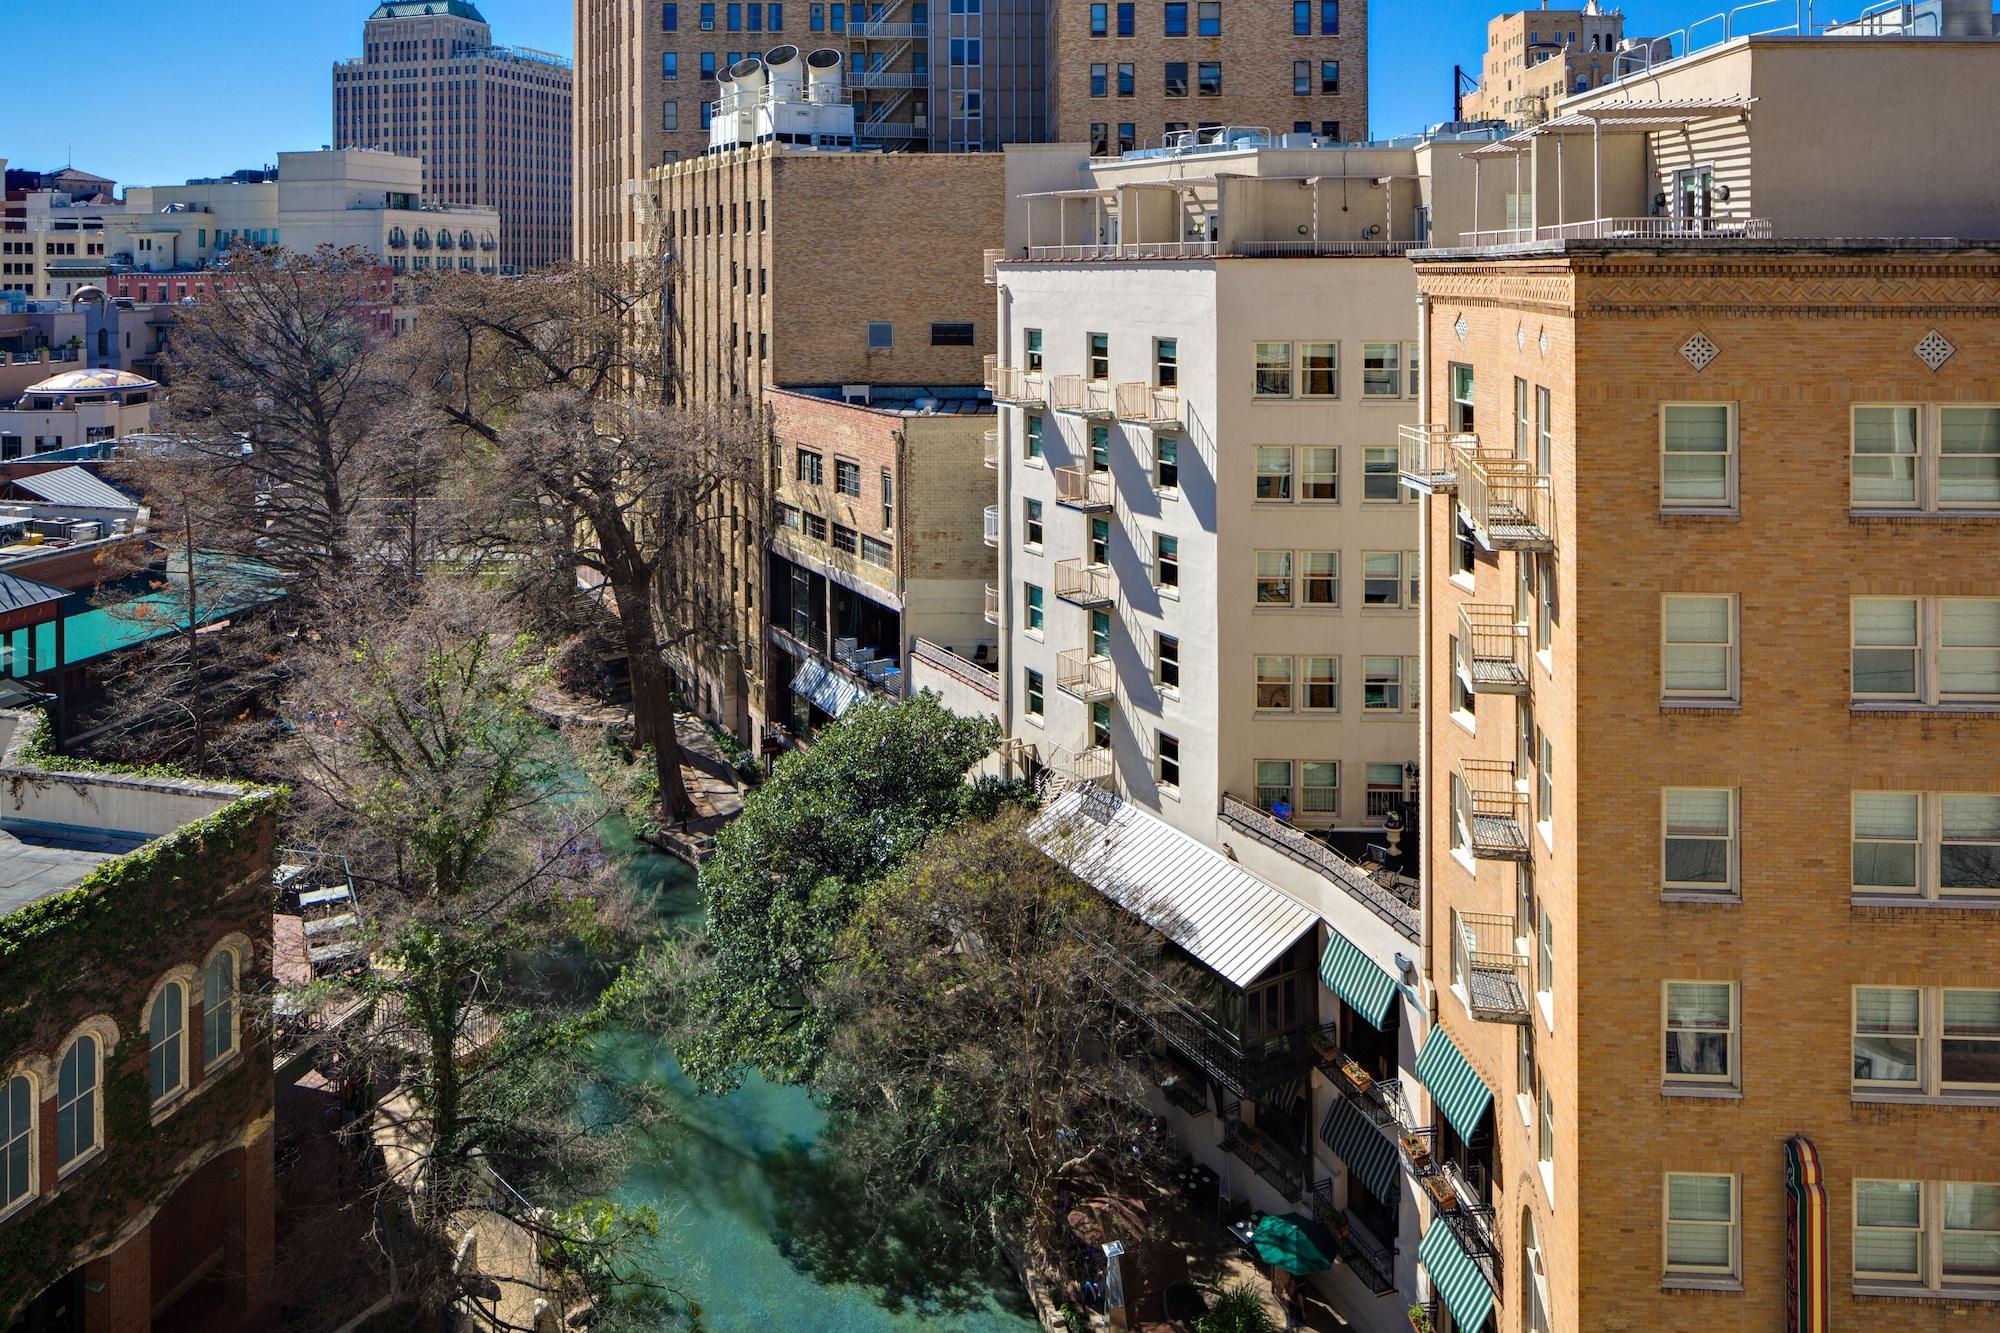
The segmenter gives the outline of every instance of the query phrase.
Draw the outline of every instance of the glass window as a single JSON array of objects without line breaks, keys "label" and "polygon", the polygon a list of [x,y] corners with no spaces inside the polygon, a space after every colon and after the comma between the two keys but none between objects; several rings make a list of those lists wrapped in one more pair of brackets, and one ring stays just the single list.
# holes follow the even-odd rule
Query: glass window
[{"label": "glass window", "polygon": [[666,81],[677,80],[678,70],[678,53],[665,51],[662,55],[662,78]]},{"label": "glass window", "polygon": [[1162,490],[1178,490],[1178,440],[1173,436],[1160,436],[1155,438],[1155,485]]},{"label": "glass window", "polygon": [[1292,9],[1293,14],[1292,27],[1293,35],[1298,36],[1311,35],[1311,0],[1295,0]]},{"label": "glass window", "polygon": [[1178,788],[1180,776],[1180,755],[1178,738],[1160,731],[1157,735],[1158,767],[1158,780],[1163,787]]},{"label": "glass window", "polygon": [[1120,63],[1117,68],[1117,96],[1124,98],[1136,96],[1136,85],[1135,66],[1130,63]]},{"label": "glass window", "polygon": [[1939,408],[1938,502],[1941,506],[2000,507],[2000,407]]},{"label": "glass window", "polygon": [[1403,658],[1398,657],[1364,657],[1364,684],[1363,705],[1364,711],[1402,711],[1401,687]]},{"label": "glass window", "polygon": [[1257,551],[1256,556],[1256,603],[1260,605],[1273,605],[1288,606],[1292,604],[1292,581],[1293,553],[1289,551]]},{"label": "glass window", "polygon": [[1938,687],[1940,700],[2000,698],[2000,599],[1948,598],[1939,601]]},{"label": "glass window", "polygon": [[1179,641],[1177,637],[1164,634],[1156,634],[1156,680],[1161,687],[1167,689],[1177,689],[1180,683]]},{"label": "glass window", "polygon": [[1089,562],[1098,566],[1108,563],[1108,546],[1110,531],[1110,519],[1101,517],[1094,517],[1089,520],[1088,535],[1088,548]]},{"label": "glass window", "polygon": [[203,1056],[205,1069],[212,1067],[235,1052],[237,1043],[236,1015],[235,1010],[237,981],[235,956],[232,950],[222,949],[211,961],[204,975],[203,1000]]},{"label": "glass window", "polygon": [[1730,407],[1725,404],[1676,404],[1662,407],[1662,507],[1726,508],[1733,503],[1733,436]]},{"label": "glass window", "polygon": [[1921,1081],[1921,992],[1915,987],[1857,987],[1854,996],[1853,1081],[1858,1086],[1918,1089]]},{"label": "glass window", "polygon": [[1178,537],[1161,533],[1155,535],[1155,584],[1163,588],[1179,588]]},{"label": "glass window", "polygon": [[1024,689],[1025,699],[1024,710],[1027,715],[1038,718],[1044,716],[1045,707],[1044,680],[1042,673],[1033,669],[1024,669]]},{"label": "glass window", "polygon": [[867,346],[873,350],[885,350],[893,348],[893,327],[891,322],[875,321],[867,324]]},{"label": "glass window", "polygon": [[1918,871],[1921,828],[1921,797],[1914,793],[1878,792],[1855,792],[1852,797],[1852,873],[1855,890],[1872,894],[1915,894],[1919,889]]},{"label": "glass window", "polygon": [[1304,708],[1313,711],[1337,712],[1339,708],[1339,658],[1335,656],[1313,656],[1304,659]]},{"label": "glass window", "polygon": [[1109,12],[1108,5],[1104,3],[1092,3],[1089,8],[1089,34],[1094,37],[1103,37],[1108,35],[1108,24]]},{"label": "glass window", "polygon": [[1094,660],[1108,658],[1110,654],[1110,612],[1098,608],[1089,612],[1089,653]]},{"label": "glass window", "polygon": [[1402,603],[1402,555],[1398,552],[1364,552],[1364,606],[1383,607],[1399,607]]},{"label": "glass window", "polygon": [[817,486],[823,481],[823,458],[819,453],[800,448],[796,452],[795,479],[800,483]]},{"label": "glass window", "polygon": [[1332,816],[1339,814],[1339,764],[1332,761],[1305,761],[1300,766],[1300,810],[1306,814]]},{"label": "glass window", "polygon": [[0,1214],[29,1195],[33,1175],[31,1163],[40,1150],[34,1131],[34,1088],[26,1076],[12,1076],[0,1088]]},{"label": "glass window", "polygon": [[1181,0],[1169,0],[1165,3],[1163,17],[1164,35],[1171,37],[1184,36],[1188,35],[1188,5]]},{"label": "glass window", "polygon": [[2000,1185],[1943,1181],[1943,1209],[1941,1247],[1941,1277],[1945,1283],[1962,1282],[1989,1284],[2000,1282]]},{"label": "glass window", "polygon": [[1258,656],[1256,660],[1255,705],[1260,710],[1290,710],[1293,706],[1293,684],[1294,662],[1290,656]]},{"label": "glass window", "polygon": [[1307,446],[1300,449],[1301,474],[1297,497],[1305,501],[1331,503],[1338,500],[1338,448],[1334,446]]},{"label": "glass window", "polygon": [[2000,795],[1978,794],[1945,794],[1941,796],[1941,839],[1939,863],[1939,890],[1946,895],[1991,896],[2000,892]]},{"label": "glass window", "polygon": [[1664,1075],[1669,1081],[1726,1082],[1734,1081],[1735,986],[1730,982],[1665,982],[1665,1016]]},{"label": "glass window", "polygon": [[1026,414],[1024,418],[1024,441],[1025,457],[1032,459],[1043,458],[1043,417],[1038,414]]},{"label": "glass window", "polygon": [[1293,92],[1295,96],[1309,96],[1311,91],[1311,61],[1300,60],[1293,63]]},{"label": "glass window", "polygon": [[1043,353],[1042,330],[1032,328],[1024,330],[1024,367],[1027,373],[1038,374],[1043,371]]},{"label": "glass window", "polygon": [[861,487],[859,463],[850,460],[837,459],[835,465],[835,488],[840,494],[855,498],[860,496]]},{"label": "glass window", "polygon": [[1667,889],[1683,892],[1726,893],[1732,890],[1734,855],[1734,793],[1728,789],[1671,788],[1663,790],[1663,882]]},{"label": "glass window", "polygon": [[1853,414],[1851,458],[1851,502],[1861,506],[1911,506],[1917,504],[1917,409],[1913,407],[1856,407]]},{"label": "glass window", "polygon": [[1197,62],[1196,74],[1197,84],[1197,95],[1204,97],[1219,97],[1222,93],[1222,78],[1220,62]]},{"label": "glass window", "polygon": [[1281,818],[1289,818],[1292,812],[1292,763],[1287,760],[1262,760],[1255,763],[1257,798],[1259,807]]},{"label": "glass window", "polygon": [[1476,383],[1473,366],[1453,362],[1450,366],[1450,429],[1455,433],[1470,433],[1476,429]]},{"label": "glass window", "polygon": [[1853,1267],[1855,1276],[1918,1281],[1923,1275],[1922,1237],[1923,1219],[1923,1185],[1919,1181],[1857,1180],[1855,1184]]},{"label": "glass window", "polygon": [[1290,501],[1292,497],[1292,477],[1293,455],[1289,446],[1258,446],[1255,451],[1256,471],[1254,496],[1258,501]]},{"label": "glass window", "polygon": [[1942,994],[1942,1024],[1939,1048],[1940,1085],[1945,1090],[1988,1090],[2000,1087],[2000,989],[1945,989]]},{"label": "glass window", "polygon": [[1919,600],[1914,598],[1856,598],[1853,603],[1852,691],[1858,697],[1915,699],[1918,695],[1919,681],[1920,631]]},{"label": "glass window", "polygon": [[1039,585],[1026,582],[1023,586],[1023,600],[1025,620],[1027,630],[1034,633],[1039,633],[1045,630],[1045,614],[1044,589]]},{"label": "glass window", "polygon": [[1288,397],[1292,395],[1292,345],[1289,341],[1261,342],[1255,343],[1255,396]]},{"label": "glass window", "polygon": [[1104,63],[1094,63],[1090,66],[1089,77],[1089,95],[1093,98],[1103,98],[1108,96],[1108,82],[1109,66]]},{"label": "glass window", "polygon": [[57,1096],[57,1164],[59,1171],[89,1154],[97,1145],[97,1091],[99,1079],[99,1047],[96,1037],[86,1035],[77,1037],[65,1052],[59,1069]]},{"label": "glass window", "polygon": [[1183,61],[1165,62],[1164,69],[1163,91],[1166,97],[1179,98],[1188,96],[1188,62]]},{"label": "glass window", "polygon": [[1400,351],[1402,345],[1397,342],[1364,342],[1363,347],[1363,398],[1396,398],[1402,396]]},{"label": "glass window", "polygon": [[1178,387],[1178,365],[1177,340],[1172,338],[1155,338],[1154,343],[1154,385],[1163,389]]},{"label": "glass window", "polygon": [[1118,37],[1133,37],[1135,30],[1135,4],[1128,0],[1124,0],[1116,6],[1116,29]]},{"label": "glass window", "polygon": [[1301,394],[1308,397],[1338,397],[1338,342],[1305,342],[1300,344]]},{"label": "glass window", "polygon": [[1043,546],[1044,538],[1042,501],[1035,499],[1023,499],[1023,535],[1024,545],[1031,547]]},{"label": "glass window", "polygon": [[1666,1179],[1666,1221],[1665,1264],[1669,1274],[1733,1274],[1735,1270],[1736,1236],[1736,1194],[1734,1177],[1727,1175],[1669,1174]]},{"label": "glass window", "polygon": [[1336,95],[1340,92],[1339,82],[1340,62],[1336,60],[1324,60],[1319,63],[1319,91],[1321,95]]},{"label": "glass window", "polygon": [[1337,35],[1339,31],[1339,0],[1319,0],[1320,20],[1320,30],[1322,35]]},{"label": "glass window", "polygon": [[1309,551],[1302,554],[1302,580],[1305,605],[1332,608],[1339,606],[1339,553],[1335,551]]},{"label": "glass window", "polygon": [[1536,410],[1537,436],[1535,460],[1537,473],[1546,476],[1552,473],[1553,449],[1552,395],[1548,387],[1536,386]]},{"label": "glass window", "polygon": [[150,1100],[157,1105],[181,1091],[185,1084],[184,1071],[185,995],[179,983],[167,983],[155,999],[148,1016],[148,1075]]},{"label": "glass window", "polygon": [[1728,596],[1669,596],[1664,599],[1663,691],[1667,696],[1723,698],[1732,695],[1734,688],[1734,632],[1733,599]]},{"label": "glass window", "polygon": [[1109,378],[1108,334],[1090,332],[1087,336],[1087,367],[1088,377],[1094,381],[1103,381]]}]

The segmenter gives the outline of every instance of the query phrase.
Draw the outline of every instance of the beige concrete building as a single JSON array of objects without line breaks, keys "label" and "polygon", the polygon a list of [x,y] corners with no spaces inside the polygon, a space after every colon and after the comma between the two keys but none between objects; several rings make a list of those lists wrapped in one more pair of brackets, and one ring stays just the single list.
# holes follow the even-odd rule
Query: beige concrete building
[{"label": "beige concrete building", "polygon": [[147,431],[152,424],[153,398],[160,384],[143,376],[108,368],[67,370],[30,383],[17,398],[0,401],[0,461],[8,461],[78,445],[116,439]]},{"label": "beige concrete building", "polygon": [[1519,127],[1547,120],[1560,99],[1602,86],[1635,63],[1618,64],[1625,43],[1623,11],[1601,7],[1597,0],[1589,0],[1582,9],[1533,8],[1503,13],[1488,22],[1488,41],[1477,90],[1463,97],[1460,114],[1466,120],[1498,120]]},{"label": "beige concrete building", "polygon": [[0,202],[0,299],[10,292],[25,300],[66,300],[83,287],[100,284],[108,271],[102,222],[105,211],[118,211],[114,181],[70,168],[58,173],[8,172],[6,159],[0,157],[0,178],[6,178],[5,202]]},{"label": "beige concrete building", "polygon": [[1500,146],[1502,176],[1532,183],[1522,226],[1422,253],[1425,424],[1407,434],[1402,473],[1425,502],[1424,771],[1437,798],[1424,808],[1427,1010],[1404,1168],[1433,1195],[1418,1252],[1440,1329],[1628,1331],[1693,1328],[1929,1330],[1993,1325],[2000,1288],[2000,1179],[1991,1151],[2000,1075],[2000,768],[2000,599],[1991,525],[2000,515],[2000,247],[1994,244],[1993,102],[1974,93],[2000,72],[2000,42],[1853,37],[1738,39],[1563,106],[1557,118]]},{"label": "beige concrete building", "polygon": [[570,60],[550,53],[493,44],[491,27],[471,0],[383,0],[364,23],[362,56],[335,62],[332,77],[334,147],[372,148],[416,158],[424,165],[420,193],[441,205],[495,208],[505,223],[487,256],[509,272],[537,269],[571,257],[572,73]]}]

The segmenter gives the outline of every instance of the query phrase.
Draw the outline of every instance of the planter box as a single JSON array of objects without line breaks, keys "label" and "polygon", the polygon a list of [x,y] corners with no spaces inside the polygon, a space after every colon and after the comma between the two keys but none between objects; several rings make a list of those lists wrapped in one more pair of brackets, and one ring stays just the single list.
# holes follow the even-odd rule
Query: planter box
[{"label": "planter box", "polygon": [[1424,1187],[1440,1211],[1447,1212],[1456,1211],[1458,1204],[1457,1194],[1449,1181],[1441,1175],[1435,1175],[1424,1178]]},{"label": "planter box", "polygon": [[1373,1087],[1374,1079],[1354,1061],[1342,1056],[1338,1063],[1339,1070],[1344,1079],[1358,1092],[1366,1093]]}]

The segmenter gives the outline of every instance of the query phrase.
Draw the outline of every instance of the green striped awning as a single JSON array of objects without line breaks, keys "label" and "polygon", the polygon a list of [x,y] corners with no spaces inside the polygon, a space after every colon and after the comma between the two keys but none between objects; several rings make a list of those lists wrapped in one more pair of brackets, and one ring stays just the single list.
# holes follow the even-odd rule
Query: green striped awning
[{"label": "green striped awning", "polygon": [[1320,973],[1325,984],[1371,1024],[1379,1029],[1398,989],[1395,979],[1354,944],[1337,931],[1329,930],[1328,944],[1321,963]]},{"label": "green striped awning", "polygon": [[1494,1294],[1477,1264],[1463,1249],[1447,1222],[1437,1218],[1423,1236],[1419,1249],[1419,1258],[1435,1289],[1452,1315],[1454,1324],[1465,1333],[1477,1333],[1484,1328],[1494,1302]]},{"label": "green striped awning", "polygon": [[1430,1093],[1438,1108],[1463,1140],[1471,1141],[1492,1099],[1491,1090],[1471,1066],[1443,1028],[1434,1029],[1417,1060],[1414,1071],[1417,1078]]},{"label": "green striped awning", "polygon": [[1335,1095],[1320,1128],[1321,1139],[1346,1165],[1356,1179],[1379,1200],[1392,1207],[1396,1204],[1399,1167],[1398,1149],[1344,1097]]}]

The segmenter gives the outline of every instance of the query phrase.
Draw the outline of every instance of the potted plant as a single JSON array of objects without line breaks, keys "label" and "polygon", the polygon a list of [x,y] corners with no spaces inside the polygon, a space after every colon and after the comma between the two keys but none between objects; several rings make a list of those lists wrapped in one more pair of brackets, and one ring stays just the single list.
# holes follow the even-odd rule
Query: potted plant
[{"label": "potted plant", "polygon": [[1424,1177],[1424,1187],[1440,1211],[1448,1212],[1456,1210],[1458,1202],[1456,1193],[1449,1180],[1440,1174]]},{"label": "potted plant", "polygon": [[1413,1333],[1434,1333],[1434,1325],[1426,1306],[1420,1303],[1411,1305],[1406,1313]]},{"label": "potted plant", "polygon": [[1357,1092],[1365,1093],[1372,1087],[1373,1079],[1359,1064],[1344,1055],[1339,1060],[1339,1068],[1343,1076]]},{"label": "potted plant", "polygon": [[1345,1058],[1340,1056],[1337,1041],[1333,1035],[1319,1029],[1314,1029],[1308,1036],[1309,1043],[1322,1063],[1331,1063],[1337,1061],[1345,1064]]},{"label": "potted plant", "polygon": [[1414,1168],[1420,1171],[1427,1169],[1430,1163],[1430,1152],[1428,1144],[1418,1135],[1411,1133],[1403,1133],[1401,1140],[1402,1150]]}]

